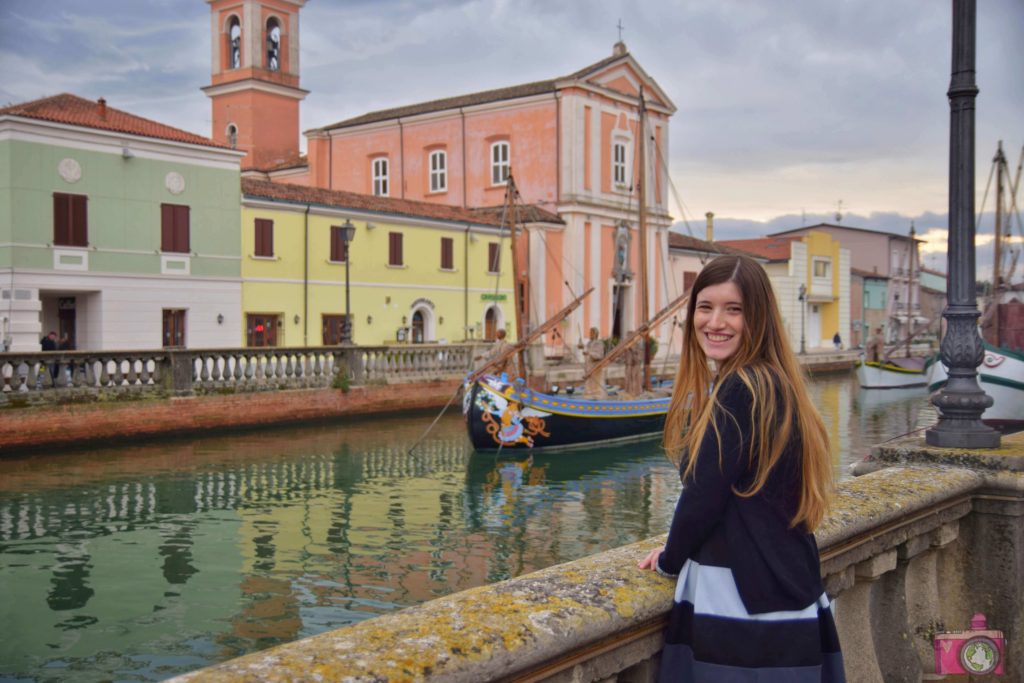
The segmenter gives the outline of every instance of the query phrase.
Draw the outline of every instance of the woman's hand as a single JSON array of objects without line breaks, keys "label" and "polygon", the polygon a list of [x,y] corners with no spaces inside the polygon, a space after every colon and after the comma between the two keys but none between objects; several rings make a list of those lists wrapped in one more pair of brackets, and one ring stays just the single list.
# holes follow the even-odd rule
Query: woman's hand
[{"label": "woman's hand", "polygon": [[638,563],[638,568],[645,570],[656,570],[658,559],[664,550],[664,546],[661,546],[651,551],[643,560]]}]

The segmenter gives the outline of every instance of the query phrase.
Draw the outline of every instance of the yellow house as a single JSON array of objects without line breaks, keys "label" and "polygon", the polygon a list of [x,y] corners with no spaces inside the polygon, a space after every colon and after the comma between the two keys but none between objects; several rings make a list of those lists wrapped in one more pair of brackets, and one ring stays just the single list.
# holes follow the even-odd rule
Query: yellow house
[{"label": "yellow house", "polygon": [[754,239],[721,241],[716,244],[736,249],[767,260],[764,266],[772,283],[793,348],[798,351],[834,348],[834,335],[839,334],[841,347],[850,348],[850,252],[828,232],[811,230],[803,234],[774,236]]},{"label": "yellow house", "polygon": [[[351,316],[351,342],[362,345],[492,339],[497,329],[506,329],[514,339],[515,310],[513,305],[510,230],[501,227],[501,212],[470,209],[256,180],[242,179],[242,343],[249,346],[306,346],[342,344],[347,310]],[[562,224],[557,215],[533,208],[534,225]],[[345,242],[346,228],[354,228],[349,246]],[[346,246],[351,248],[351,259],[347,259]]]}]

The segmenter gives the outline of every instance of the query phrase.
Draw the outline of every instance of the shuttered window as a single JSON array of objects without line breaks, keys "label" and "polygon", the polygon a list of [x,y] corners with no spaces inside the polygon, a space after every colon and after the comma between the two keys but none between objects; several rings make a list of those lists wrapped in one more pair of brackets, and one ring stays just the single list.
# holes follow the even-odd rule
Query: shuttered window
[{"label": "shuttered window", "polygon": [[402,233],[391,232],[389,235],[389,257],[388,264],[392,266],[401,266],[404,264],[403,255],[403,237]]},{"label": "shuttered window", "polygon": [[273,221],[268,219],[255,219],[255,246],[254,255],[262,257],[272,257],[274,254],[273,241]]},{"label": "shuttered window", "polygon": [[183,205],[161,204],[161,250],[165,252],[186,253],[190,252],[190,207]]},{"label": "shuttered window", "polygon": [[448,270],[454,270],[453,246],[454,240],[451,238],[443,237],[441,240],[441,269]]},{"label": "shuttered window", "polygon": [[500,273],[500,245],[496,243],[489,243],[488,248],[488,273]]},{"label": "shuttered window", "polygon": [[59,246],[69,246],[84,247],[88,246],[87,213],[87,197],[83,195],[78,195],[62,193],[53,193],[53,244]]},{"label": "shuttered window", "polygon": [[342,230],[341,226],[332,226],[330,234],[330,260],[333,262],[343,262],[347,260],[347,246],[344,241],[342,235]]}]

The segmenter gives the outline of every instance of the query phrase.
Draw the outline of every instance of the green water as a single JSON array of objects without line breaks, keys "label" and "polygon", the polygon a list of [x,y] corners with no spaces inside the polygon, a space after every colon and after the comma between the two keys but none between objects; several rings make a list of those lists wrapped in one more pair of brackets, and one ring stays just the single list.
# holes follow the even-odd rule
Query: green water
[{"label": "green water", "polygon": [[[433,418],[431,414],[277,430],[0,461],[0,681],[156,681],[249,652],[328,630],[464,589],[508,578],[665,532],[679,488],[678,477],[654,442],[528,457],[471,454],[460,415],[453,412],[441,420],[414,455],[406,453]],[[935,418],[922,390],[864,395],[850,376],[816,379],[812,389],[832,434],[837,471],[841,474],[874,443],[929,425]]]}]

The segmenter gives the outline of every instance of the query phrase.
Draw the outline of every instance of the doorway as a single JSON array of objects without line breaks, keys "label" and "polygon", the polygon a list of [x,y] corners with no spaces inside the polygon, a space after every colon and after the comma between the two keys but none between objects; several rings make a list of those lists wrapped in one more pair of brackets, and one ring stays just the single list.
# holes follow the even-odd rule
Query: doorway
[{"label": "doorway", "polygon": [[77,348],[76,329],[76,297],[60,297],[58,300],[58,341],[60,350],[73,350]]}]

